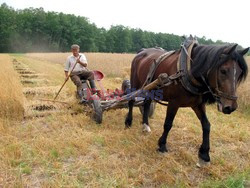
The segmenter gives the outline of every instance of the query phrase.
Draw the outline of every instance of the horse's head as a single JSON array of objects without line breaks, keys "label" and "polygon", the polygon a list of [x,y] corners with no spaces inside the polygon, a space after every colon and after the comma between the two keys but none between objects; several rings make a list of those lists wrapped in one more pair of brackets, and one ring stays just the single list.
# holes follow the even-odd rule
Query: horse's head
[{"label": "horse's head", "polygon": [[237,87],[241,81],[245,79],[247,75],[247,65],[243,57],[247,53],[249,48],[242,50],[236,50],[237,45],[233,45],[225,48],[219,56],[218,62],[217,62],[215,67],[209,72],[208,79],[209,84],[213,93],[213,95],[216,99],[219,111],[223,112],[225,114],[229,114],[234,111],[235,111],[238,106],[237,103],[237,98],[236,93]]}]

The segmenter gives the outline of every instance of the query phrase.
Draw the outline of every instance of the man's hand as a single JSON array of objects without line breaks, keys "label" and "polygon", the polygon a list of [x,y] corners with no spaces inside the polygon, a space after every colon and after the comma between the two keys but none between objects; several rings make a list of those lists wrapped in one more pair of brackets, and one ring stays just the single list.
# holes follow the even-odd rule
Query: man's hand
[{"label": "man's hand", "polygon": [[77,59],[77,61],[75,61],[84,67],[87,67],[87,63],[81,62],[80,59]]},{"label": "man's hand", "polygon": [[65,71],[65,80],[66,82],[69,78],[68,73],[68,71]]}]

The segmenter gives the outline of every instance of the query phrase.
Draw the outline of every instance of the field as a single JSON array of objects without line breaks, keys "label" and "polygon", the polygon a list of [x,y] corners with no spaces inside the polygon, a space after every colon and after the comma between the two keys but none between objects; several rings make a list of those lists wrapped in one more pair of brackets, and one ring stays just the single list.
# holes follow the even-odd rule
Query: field
[{"label": "field", "polygon": [[[156,152],[158,138],[161,134],[166,108],[157,104],[156,112],[150,122],[152,133],[146,134],[141,132],[141,114],[137,108],[134,112],[134,122],[131,129],[124,130],[124,120],[127,110],[122,109],[105,112],[102,125],[95,124],[90,117],[91,111],[77,104],[74,85],[69,81],[57,100],[67,103],[52,103],[40,99],[53,99],[64,80],[63,65],[68,54],[64,53],[33,54],[0,54],[0,62],[2,66],[0,73],[0,98],[1,102],[0,123],[0,187],[233,187],[250,186],[250,128],[249,124],[250,118],[250,75],[239,89],[239,109],[230,116],[219,113],[214,105],[208,106],[207,113],[212,126],[211,135],[211,166],[200,169],[196,167],[198,149],[201,142],[202,133],[200,123],[191,109],[181,109],[178,113],[169,137],[169,152],[163,155]],[[133,54],[114,54],[86,53],[90,69],[101,70],[105,75],[103,86],[110,89],[120,88],[122,80],[129,77],[129,69]],[[250,58],[247,59],[250,65]]]}]

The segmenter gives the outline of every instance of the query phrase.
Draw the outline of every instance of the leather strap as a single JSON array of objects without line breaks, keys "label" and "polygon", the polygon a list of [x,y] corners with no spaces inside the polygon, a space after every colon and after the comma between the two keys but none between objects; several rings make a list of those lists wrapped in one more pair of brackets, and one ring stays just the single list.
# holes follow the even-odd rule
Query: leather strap
[{"label": "leather strap", "polygon": [[176,52],[174,51],[171,51],[167,52],[158,57],[157,59],[153,61],[152,65],[150,67],[149,71],[147,75],[147,77],[142,87],[142,88],[146,85],[152,82],[152,80],[156,71],[156,70],[163,61],[164,60],[168,57],[172,55],[172,54]]},{"label": "leather strap", "polygon": [[193,48],[196,43],[197,45],[197,41],[192,39],[189,39],[185,41],[184,42],[181,46],[181,51],[178,59],[177,66],[177,70],[183,72],[183,76],[181,78],[181,82],[184,88],[190,92],[196,95],[201,95],[202,93],[199,88],[201,86],[202,86],[193,76],[191,73],[191,61],[192,61],[191,57],[191,53]]}]

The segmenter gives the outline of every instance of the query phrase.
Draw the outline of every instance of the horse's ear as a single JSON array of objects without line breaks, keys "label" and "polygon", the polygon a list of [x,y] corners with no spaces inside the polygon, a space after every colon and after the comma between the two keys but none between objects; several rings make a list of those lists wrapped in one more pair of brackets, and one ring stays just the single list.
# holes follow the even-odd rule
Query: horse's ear
[{"label": "horse's ear", "polygon": [[235,45],[231,45],[226,48],[225,48],[223,53],[226,54],[230,54],[234,51],[235,51],[236,48],[238,44],[233,44]]},{"label": "horse's ear", "polygon": [[242,50],[238,50],[238,53],[243,56],[249,51],[249,47],[247,48],[246,48]]},{"label": "horse's ear", "polygon": [[192,40],[194,39],[192,35],[190,33],[189,39]]}]

